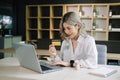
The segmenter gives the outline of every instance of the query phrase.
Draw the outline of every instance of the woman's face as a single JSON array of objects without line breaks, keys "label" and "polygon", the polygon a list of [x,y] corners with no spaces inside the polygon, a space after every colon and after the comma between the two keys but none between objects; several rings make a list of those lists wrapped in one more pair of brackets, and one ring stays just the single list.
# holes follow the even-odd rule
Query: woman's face
[{"label": "woman's face", "polygon": [[67,35],[69,38],[74,39],[78,33],[78,25],[77,24],[74,26],[69,24],[65,22],[63,24],[64,31]]}]

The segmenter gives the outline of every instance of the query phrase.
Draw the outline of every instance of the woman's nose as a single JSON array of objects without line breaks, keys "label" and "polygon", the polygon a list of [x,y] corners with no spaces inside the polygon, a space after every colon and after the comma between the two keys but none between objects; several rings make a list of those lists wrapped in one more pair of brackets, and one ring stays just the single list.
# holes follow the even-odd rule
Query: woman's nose
[{"label": "woman's nose", "polygon": [[65,32],[68,36],[69,34],[69,30],[65,30]]}]

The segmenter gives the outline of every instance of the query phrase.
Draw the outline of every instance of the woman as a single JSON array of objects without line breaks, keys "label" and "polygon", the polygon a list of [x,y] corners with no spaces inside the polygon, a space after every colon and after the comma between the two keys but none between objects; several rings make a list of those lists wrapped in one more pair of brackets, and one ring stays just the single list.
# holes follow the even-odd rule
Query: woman
[{"label": "woman", "polygon": [[85,30],[85,26],[81,23],[80,18],[75,12],[69,12],[65,14],[62,19],[60,25],[60,29],[61,37],[63,41],[61,46],[60,55],[57,54],[55,47],[53,44],[49,45],[49,52],[52,56],[53,59],[54,57],[54,63],[52,64],[57,65],[68,66],[76,68],[84,67],[87,68],[96,68],[97,66],[97,57],[98,55],[96,47],[95,41],[93,37],[88,35],[87,34]]}]

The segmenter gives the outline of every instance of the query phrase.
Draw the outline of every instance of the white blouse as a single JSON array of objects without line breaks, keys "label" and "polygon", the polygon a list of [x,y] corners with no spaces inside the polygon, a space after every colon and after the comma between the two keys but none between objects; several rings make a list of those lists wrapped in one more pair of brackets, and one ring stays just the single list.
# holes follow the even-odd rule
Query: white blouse
[{"label": "white blouse", "polygon": [[64,40],[62,43],[60,54],[60,56],[57,56],[55,60],[59,60],[68,61],[73,60],[77,61],[80,66],[80,67],[91,68],[96,68],[97,66],[98,59],[97,56],[98,58],[98,53],[96,47],[95,41],[93,37],[88,35],[89,36],[85,37],[79,36],[78,40],[77,41],[77,46],[74,51],[73,53],[73,50],[72,43],[71,39]]}]

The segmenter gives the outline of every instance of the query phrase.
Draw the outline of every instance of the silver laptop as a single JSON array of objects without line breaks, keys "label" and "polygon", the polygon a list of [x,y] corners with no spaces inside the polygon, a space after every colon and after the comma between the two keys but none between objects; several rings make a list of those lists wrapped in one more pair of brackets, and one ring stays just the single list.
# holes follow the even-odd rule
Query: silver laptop
[{"label": "silver laptop", "polygon": [[16,52],[16,56],[18,59],[20,63],[20,65],[24,67],[38,72],[43,73],[50,73],[48,72],[58,71],[62,69],[62,67],[58,66],[54,66],[42,61],[39,61],[37,55],[36,51],[33,45],[29,44],[17,43],[13,43],[13,48],[15,48]]}]

